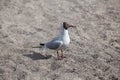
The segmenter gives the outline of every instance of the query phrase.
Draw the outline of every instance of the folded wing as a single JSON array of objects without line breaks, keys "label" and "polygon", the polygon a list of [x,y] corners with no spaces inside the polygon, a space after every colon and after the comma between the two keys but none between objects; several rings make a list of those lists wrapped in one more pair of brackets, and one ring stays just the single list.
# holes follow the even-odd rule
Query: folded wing
[{"label": "folded wing", "polygon": [[62,44],[62,41],[51,41],[47,43],[46,46],[47,48],[52,49],[57,49],[62,46],[63,42]]}]

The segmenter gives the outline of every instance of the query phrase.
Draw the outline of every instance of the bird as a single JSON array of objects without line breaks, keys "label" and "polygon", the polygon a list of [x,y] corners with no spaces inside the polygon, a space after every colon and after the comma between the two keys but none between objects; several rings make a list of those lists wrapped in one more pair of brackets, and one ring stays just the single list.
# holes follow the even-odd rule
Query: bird
[{"label": "bird", "polygon": [[[76,26],[66,23],[68,22],[63,22],[60,30],[59,35],[58,35],[50,41],[49,41],[45,43],[40,43],[40,45],[41,45],[43,50],[44,50],[48,48],[49,49],[56,50],[57,52],[57,59],[59,60],[61,60],[66,57],[63,55],[63,50],[67,48],[69,45],[70,41],[69,32],[68,34],[68,30],[71,26],[72,28],[76,27]],[[61,54],[59,54],[59,51],[61,51]]]}]

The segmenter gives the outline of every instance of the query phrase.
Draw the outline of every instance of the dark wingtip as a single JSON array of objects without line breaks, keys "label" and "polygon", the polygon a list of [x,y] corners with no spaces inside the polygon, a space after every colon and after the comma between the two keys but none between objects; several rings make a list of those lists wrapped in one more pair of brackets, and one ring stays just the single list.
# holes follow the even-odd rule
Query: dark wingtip
[{"label": "dark wingtip", "polygon": [[46,45],[44,43],[40,43],[41,47],[42,46]]},{"label": "dark wingtip", "polygon": [[39,46],[35,46],[31,48],[42,48],[45,44],[44,43],[40,43]]}]

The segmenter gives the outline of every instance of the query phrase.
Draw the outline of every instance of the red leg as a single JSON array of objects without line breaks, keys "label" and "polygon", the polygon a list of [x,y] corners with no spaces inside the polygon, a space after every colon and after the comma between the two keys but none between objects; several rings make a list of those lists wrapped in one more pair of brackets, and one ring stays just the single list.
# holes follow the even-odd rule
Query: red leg
[{"label": "red leg", "polygon": [[66,58],[63,54],[63,50],[61,48],[61,58]]},{"label": "red leg", "polygon": [[57,52],[57,60],[61,60],[61,58],[58,51]]}]

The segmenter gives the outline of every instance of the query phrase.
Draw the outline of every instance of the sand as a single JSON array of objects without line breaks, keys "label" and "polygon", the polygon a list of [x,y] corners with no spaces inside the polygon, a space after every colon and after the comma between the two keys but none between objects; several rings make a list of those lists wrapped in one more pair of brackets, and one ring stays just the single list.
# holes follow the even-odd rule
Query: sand
[{"label": "sand", "polygon": [[[0,80],[120,80],[120,0],[0,0]],[[71,42],[68,48],[64,52],[66,57],[62,60],[56,60],[56,52],[51,50],[46,50],[43,54],[39,48],[31,48],[34,46],[39,46],[39,43],[46,42],[50,40],[58,34],[60,25],[64,21],[77,26],[77,30],[75,29],[69,29],[70,39],[71,37]],[[47,53],[48,57],[43,56]]]}]

